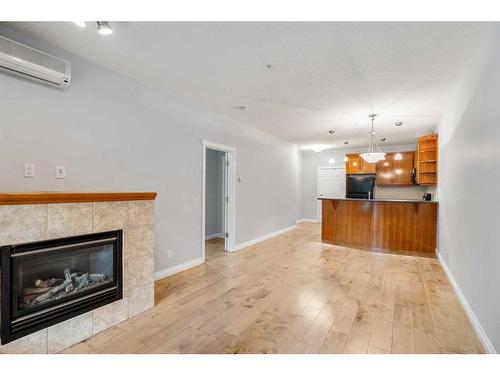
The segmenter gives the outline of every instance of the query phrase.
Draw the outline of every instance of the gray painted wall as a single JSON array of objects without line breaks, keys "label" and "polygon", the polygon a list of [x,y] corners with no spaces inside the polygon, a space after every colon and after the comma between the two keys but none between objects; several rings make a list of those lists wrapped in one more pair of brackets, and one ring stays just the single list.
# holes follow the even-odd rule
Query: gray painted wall
[{"label": "gray painted wall", "polygon": [[[62,91],[0,74],[0,102],[2,106],[0,121],[0,191],[36,191],[40,190],[81,191],[156,191],[156,244],[155,267],[158,271],[201,257],[201,221],[202,139],[236,147],[236,174],[243,177],[243,182],[236,184],[236,245],[295,224],[297,213],[296,199],[297,147],[266,134],[206,111],[197,103],[191,103],[148,88],[128,78],[22,35],[16,35],[0,24],[1,34],[71,61],[73,73],[71,86],[68,91]],[[37,178],[27,179],[23,177],[23,162],[36,163]],[[66,165],[67,179],[55,180],[55,165]],[[167,250],[171,250],[172,257],[167,259]]]},{"label": "gray painted wall", "polygon": [[438,247],[439,251],[471,308],[496,350],[500,351],[500,244],[500,201],[498,197],[500,190],[500,78],[499,70],[500,62],[500,30],[497,26],[492,32],[491,38],[487,39],[471,62],[449,110],[438,126],[439,136],[439,156],[440,160],[438,193],[440,198],[439,213],[439,236]]},{"label": "gray painted wall", "polygon": [[[344,167],[345,163],[343,160],[345,153],[343,149],[338,149],[334,151],[335,164],[329,164],[328,161],[331,154],[331,150],[325,150],[319,153],[307,150],[301,152],[300,165],[302,172],[302,184],[301,188],[302,192],[302,218],[307,219],[316,220],[318,216],[317,185],[317,175],[319,167]],[[420,199],[428,189],[418,186],[412,186],[410,187],[376,187],[374,194],[375,197],[384,198],[407,199]],[[416,143],[414,144],[398,146],[400,151],[412,151],[416,149]],[[379,147],[386,152],[395,152],[397,146]],[[348,149],[347,153],[352,153],[365,152],[367,148],[359,148],[355,149]]]},{"label": "gray painted wall", "polygon": [[223,231],[222,216],[223,218],[222,199],[222,191],[223,187],[222,178],[222,160],[224,153],[216,150],[206,149],[206,185],[205,208],[205,235],[221,234]]}]

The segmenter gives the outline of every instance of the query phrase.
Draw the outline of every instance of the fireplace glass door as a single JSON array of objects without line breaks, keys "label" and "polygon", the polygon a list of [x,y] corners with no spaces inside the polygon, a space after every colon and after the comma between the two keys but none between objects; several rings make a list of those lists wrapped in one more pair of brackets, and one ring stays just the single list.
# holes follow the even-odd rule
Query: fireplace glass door
[{"label": "fireplace glass door", "polygon": [[122,298],[122,230],[100,233],[1,247],[2,271],[1,296],[2,344],[40,329],[70,318]]},{"label": "fireplace glass door", "polygon": [[70,252],[56,247],[52,249],[46,249],[42,252],[29,255],[14,256],[14,277],[17,282],[17,314],[24,314],[35,309],[43,308],[57,301],[62,301],[69,298],[76,298],[94,291],[103,289],[113,284],[114,280],[113,263],[113,244],[101,239],[102,243],[92,244],[77,248],[72,248]]}]

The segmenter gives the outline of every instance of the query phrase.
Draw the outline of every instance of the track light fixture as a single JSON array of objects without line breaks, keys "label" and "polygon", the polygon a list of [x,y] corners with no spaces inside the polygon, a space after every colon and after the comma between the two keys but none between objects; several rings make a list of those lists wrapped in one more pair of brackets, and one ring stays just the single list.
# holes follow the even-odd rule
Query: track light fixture
[{"label": "track light fixture", "polygon": [[97,25],[98,33],[102,35],[109,35],[113,33],[113,31],[108,21],[97,21]]},{"label": "track light fixture", "polygon": [[335,163],[334,154],[333,147],[334,149],[334,136],[335,130],[329,130],[329,132],[331,135],[331,153],[330,157],[328,161],[329,164],[333,164]]},{"label": "track light fixture", "polygon": [[348,162],[347,149],[348,146],[346,146],[350,143],[348,141],[344,141],[344,151],[345,155],[343,159],[344,162]]}]

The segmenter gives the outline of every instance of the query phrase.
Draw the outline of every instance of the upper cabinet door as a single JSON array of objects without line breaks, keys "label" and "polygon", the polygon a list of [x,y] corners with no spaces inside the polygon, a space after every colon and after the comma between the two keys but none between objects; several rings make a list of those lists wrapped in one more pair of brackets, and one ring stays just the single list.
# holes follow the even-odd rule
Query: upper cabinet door
[{"label": "upper cabinet door", "polygon": [[346,163],[346,174],[355,174],[362,173],[361,159],[359,155],[357,154],[347,154],[348,160]]},{"label": "upper cabinet door", "polygon": [[394,185],[394,157],[390,154],[386,154],[385,159],[377,162],[376,165],[376,185]]},{"label": "upper cabinet door", "polygon": [[401,160],[394,160],[394,184],[399,185],[412,185],[411,177],[414,166],[414,152],[401,152],[402,158]]},{"label": "upper cabinet door", "polygon": [[402,158],[401,160],[395,160],[396,153],[386,153],[385,160],[377,162],[377,166],[376,170],[377,174],[376,185],[412,185],[411,177],[414,166],[414,152],[401,152]]},{"label": "upper cabinet door", "polygon": [[376,172],[376,163],[369,163],[360,157],[362,173],[371,173],[375,174]]}]

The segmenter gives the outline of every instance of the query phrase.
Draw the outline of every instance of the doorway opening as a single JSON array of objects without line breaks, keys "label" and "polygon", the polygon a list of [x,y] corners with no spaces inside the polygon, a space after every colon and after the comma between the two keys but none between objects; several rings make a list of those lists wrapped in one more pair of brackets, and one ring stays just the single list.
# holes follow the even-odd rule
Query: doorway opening
[{"label": "doorway opening", "polygon": [[203,182],[202,193],[202,254],[203,260],[212,259],[223,256],[234,249],[234,180],[235,172],[234,163],[236,150],[231,147],[206,141],[203,141],[203,173],[202,178]]}]

